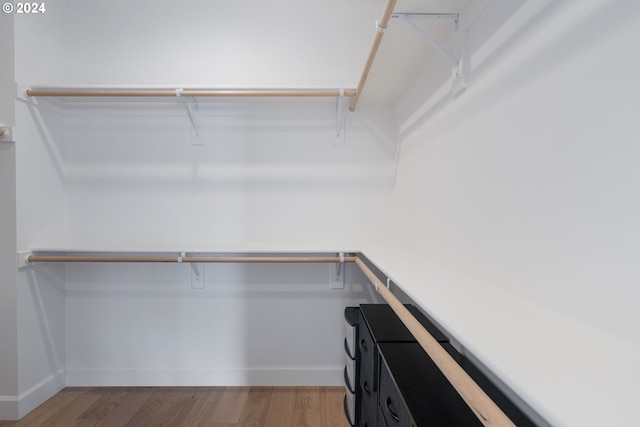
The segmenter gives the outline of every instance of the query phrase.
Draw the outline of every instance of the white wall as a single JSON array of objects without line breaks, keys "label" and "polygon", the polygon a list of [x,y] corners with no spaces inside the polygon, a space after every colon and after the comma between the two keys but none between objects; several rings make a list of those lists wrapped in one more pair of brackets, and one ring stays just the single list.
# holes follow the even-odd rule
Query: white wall
[{"label": "white wall", "polygon": [[[62,115],[21,102],[16,102],[16,124],[14,133],[16,173],[15,182],[17,220],[15,226],[17,234],[17,250],[22,251],[59,241],[64,238],[64,202],[62,158]],[[17,273],[17,353],[18,357],[19,417],[24,415],[47,399],[65,385],[64,359],[65,327],[64,265],[22,268]]]},{"label": "white wall", "polygon": [[172,1],[96,1],[69,0],[47,4],[47,13],[22,19],[18,23],[25,29],[24,44],[16,52],[27,66],[19,68],[20,82],[32,85],[172,85],[219,87],[231,86],[266,87],[354,87],[366,58],[372,35],[372,24],[382,8],[382,0],[330,1],[282,0],[263,2],[192,0],[178,4]]},{"label": "white wall", "polygon": [[[640,150],[635,140],[640,128],[636,98],[640,91],[636,76],[640,63],[640,8],[636,2],[595,1],[527,3],[499,33],[471,52],[470,83],[466,93],[456,100],[425,100],[436,109],[425,109],[427,120],[404,124],[395,200],[395,220],[398,242],[412,246],[425,256],[501,286],[559,312],[638,345],[640,321],[636,304],[640,295],[637,284],[640,274],[637,258],[640,248],[640,177],[637,166]],[[470,30],[470,38],[487,31],[495,13],[489,7]]]},{"label": "white wall", "polygon": [[[0,419],[16,418],[18,411],[17,399],[18,393],[17,324],[15,251],[17,246],[16,241],[16,184],[15,147],[13,143],[1,141],[6,138],[0,138],[0,305],[0,383]],[[0,125],[13,125],[15,116],[13,99],[14,85],[14,60],[13,37],[14,22],[13,15],[3,13],[0,17],[0,59],[3,65],[0,69]]]},{"label": "white wall", "polygon": [[346,290],[328,290],[329,268],[326,264],[283,265],[235,264],[205,266],[206,289],[192,290],[189,285],[190,267],[185,265],[71,266],[67,269],[67,385],[341,385],[344,360],[341,340],[344,335],[343,311],[345,306],[376,300],[362,275],[351,265],[347,270]]},{"label": "white wall", "polygon": [[1,202],[0,207],[0,340],[1,344],[0,349],[0,419],[12,419],[17,417],[18,376],[17,325],[16,267],[15,263],[16,241],[16,222],[15,149],[13,143],[0,143],[0,198]]},{"label": "white wall", "polygon": [[15,419],[21,417],[49,397],[64,385],[64,269],[60,267],[17,271],[16,251],[36,245],[40,238],[46,240],[52,235],[60,236],[62,232],[62,178],[60,166],[55,160],[59,149],[61,124],[55,125],[60,118],[48,112],[31,111],[24,105],[14,105],[14,61],[15,43],[19,44],[23,37],[19,30],[25,21],[3,13],[0,18],[2,22],[1,53],[3,65],[0,75],[0,92],[3,100],[0,106],[0,123],[15,125],[12,137],[15,143],[0,142],[2,225],[0,232],[2,243],[0,301],[1,309],[0,336],[2,343],[0,358],[0,419]]},{"label": "white wall", "polygon": [[363,241],[379,237],[378,226],[385,217],[394,180],[395,130],[389,109],[370,109],[349,117],[343,137],[337,139],[335,101],[288,100],[284,101],[200,102],[204,145],[191,145],[192,128],[184,108],[179,102],[171,100],[166,103],[136,110],[111,107],[107,110],[84,108],[66,116],[64,158],[66,213],[65,241],[73,247],[134,249],[145,248],[175,250],[183,248],[227,249],[245,245],[292,245],[296,247],[358,248]]},{"label": "white wall", "polygon": [[[107,104],[70,110],[65,117],[64,170],[65,181],[66,245],[78,248],[173,250],[229,250],[235,248],[349,249],[384,235],[378,230],[386,215],[394,180],[395,128],[388,109],[368,108],[349,118],[343,138],[335,138],[335,101],[254,101],[200,103],[205,135],[203,146],[191,145],[191,125],[182,107],[173,101],[136,107]],[[375,300],[363,275],[350,267],[345,291],[329,290],[330,265],[206,265],[206,289],[190,289],[190,267],[177,265],[101,266],[67,266],[66,331],[67,380],[69,385],[233,385],[258,384],[305,385],[340,385],[344,359],[341,344],[343,307]]]},{"label": "white wall", "polygon": [[14,63],[14,19],[13,15],[4,13],[0,18],[1,27],[0,38],[0,55],[3,65],[0,69],[0,126],[10,126],[14,124],[15,119],[14,104],[13,99],[15,90],[14,79],[14,74],[15,70]]},{"label": "white wall", "polygon": [[[396,128],[390,108],[368,107],[349,117],[342,138],[335,137],[336,100],[200,100],[204,146],[191,145],[191,123],[179,99],[154,102],[74,102],[61,106],[57,101],[37,100],[39,108],[19,100],[17,132],[25,143],[18,151],[18,249],[43,248],[185,250],[211,250],[245,248],[359,249],[361,242],[382,237],[381,223],[387,218],[394,177]],[[343,306],[373,300],[362,275],[349,267],[345,291],[329,291],[329,266],[206,266],[206,289],[192,291],[188,266],[71,265],[54,267],[36,266],[20,273],[20,352],[25,358],[20,387],[57,385],[57,373],[66,374],[67,385],[240,384],[341,384]],[[16,23],[16,80],[27,86],[139,85],[143,86],[354,87],[371,39],[371,23],[380,10],[381,2],[271,2],[247,8],[240,2],[191,2],[176,9],[175,2],[117,2],[68,2],[50,5],[46,14]],[[342,37],[340,27],[347,28],[351,37]]]}]

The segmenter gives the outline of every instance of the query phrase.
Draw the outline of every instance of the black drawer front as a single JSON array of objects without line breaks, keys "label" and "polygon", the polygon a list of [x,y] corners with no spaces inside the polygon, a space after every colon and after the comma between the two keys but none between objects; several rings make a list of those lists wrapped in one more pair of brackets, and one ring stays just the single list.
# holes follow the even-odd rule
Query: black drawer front
[{"label": "black drawer front", "polygon": [[364,323],[363,319],[359,325],[359,338],[358,343],[360,354],[360,358],[363,363],[369,361],[373,362],[374,353],[375,347],[375,342],[372,337],[370,332],[365,322]]},{"label": "black drawer front", "polygon": [[367,411],[371,414],[376,414],[377,410],[378,394],[376,384],[373,378],[373,370],[361,367],[360,373],[359,394],[361,405],[361,413]]},{"label": "black drawer front", "polygon": [[[411,421],[416,427],[429,426],[456,427],[483,427],[481,423],[476,416],[444,376],[418,343],[384,343],[379,345],[381,358],[381,388],[379,396],[381,408],[389,427],[412,424],[401,424],[404,420],[401,415],[399,423],[393,425],[387,406],[387,398],[391,397],[390,405],[396,414],[403,409],[402,401],[406,412],[411,414]],[[459,361],[460,357],[450,344],[442,344],[443,348]],[[388,388],[395,388],[395,394]],[[399,398],[400,402],[396,403],[395,399]]]},{"label": "black drawer front", "polygon": [[[351,418],[354,417],[355,419],[355,414],[351,414],[349,409],[348,398],[347,394],[346,393],[343,399],[343,408],[346,420],[348,421],[349,425],[355,426],[357,424],[353,424]],[[356,422],[357,422],[357,418],[356,420],[352,420]]]},{"label": "black drawer front", "polygon": [[378,411],[377,426],[378,427],[389,427],[386,422],[382,413],[380,406],[378,406],[377,411]]},{"label": "black drawer front", "polygon": [[399,391],[396,386],[386,364],[382,364],[382,368],[380,374],[380,381],[379,402],[380,410],[388,427],[411,427],[411,421],[409,412],[405,406]]},{"label": "black drawer front", "polygon": [[362,408],[360,422],[359,427],[378,427],[379,425],[377,419],[377,408],[373,407],[374,411],[372,413],[370,410],[371,408],[367,406],[363,406]]},{"label": "black drawer front", "polygon": [[364,321],[359,323],[359,340],[358,345],[360,357],[360,377],[367,377],[372,391],[376,391],[377,377],[376,379],[377,369],[377,352],[376,343],[374,342],[370,332]]}]

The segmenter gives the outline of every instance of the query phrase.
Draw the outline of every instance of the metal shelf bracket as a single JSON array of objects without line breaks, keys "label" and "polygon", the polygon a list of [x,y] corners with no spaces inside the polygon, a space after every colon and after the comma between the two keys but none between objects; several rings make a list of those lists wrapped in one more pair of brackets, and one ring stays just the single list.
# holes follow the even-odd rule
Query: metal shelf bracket
[{"label": "metal shelf bracket", "polygon": [[192,127],[192,136],[191,141],[192,145],[204,145],[204,140],[202,127],[203,119],[197,99],[195,97],[189,98],[183,98],[182,95],[183,89],[175,89],[176,97],[184,99],[184,105]]},{"label": "metal shelf bracket", "polygon": [[[453,83],[453,96],[457,97],[466,90],[466,83],[464,73],[464,67],[462,63],[462,53],[463,45],[462,36],[459,31],[459,13],[393,13],[392,18],[400,18],[409,25],[418,35],[429,43],[452,67]],[[454,25],[454,37],[453,41],[454,47],[454,53],[452,54],[445,49],[419,26],[415,22],[416,19],[452,20]]]},{"label": "metal shelf bracket", "polygon": [[459,61],[447,51],[421,28],[416,24],[415,19],[451,19],[454,23],[455,32],[458,33],[459,23],[459,14],[455,13],[393,13],[392,17],[401,19],[405,22],[435,49],[439,53],[455,68],[458,68]]},{"label": "metal shelf bracket", "polygon": [[336,137],[332,145],[337,146],[345,146],[345,137],[344,133],[345,123],[345,111],[344,107],[345,89],[340,87],[339,92],[336,101]]},{"label": "metal shelf bracket", "polygon": [[344,115],[343,111],[344,93],[344,89],[340,87],[340,92],[337,99],[336,114],[337,115],[336,120],[336,134],[338,138],[341,136],[344,126]]},{"label": "metal shelf bracket", "polygon": [[339,258],[339,261],[331,265],[330,272],[330,289],[337,290],[344,289],[345,277],[345,255],[343,251],[338,254]]}]

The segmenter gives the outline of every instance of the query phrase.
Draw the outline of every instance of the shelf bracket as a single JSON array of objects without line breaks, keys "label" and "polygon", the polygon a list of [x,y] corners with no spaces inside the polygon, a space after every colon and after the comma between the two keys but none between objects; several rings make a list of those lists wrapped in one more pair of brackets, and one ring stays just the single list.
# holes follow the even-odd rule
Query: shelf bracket
[{"label": "shelf bracket", "polygon": [[204,140],[202,128],[203,118],[196,98],[183,98],[182,95],[183,89],[175,89],[176,97],[184,99],[184,105],[192,127],[192,145],[204,145]]},{"label": "shelf bracket", "polygon": [[[453,96],[456,97],[463,93],[466,89],[466,80],[464,75],[465,71],[462,62],[462,53],[463,45],[462,36],[459,31],[459,13],[394,13],[391,17],[401,19],[409,25],[419,36],[425,40],[451,65],[453,78],[452,91]],[[432,19],[441,20],[443,19],[452,20],[454,24],[454,30],[453,41],[455,54],[451,54],[416,24],[415,19]]]},{"label": "shelf bracket", "polygon": [[[196,263],[191,263],[192,262],[189,263],[192,269],[194,274],[197,276],[201,275],[200,274],[199,270]],[[181,252],[180,254],[181,255],[177,257],[177,262],[181,264],[182,262],[183,264],[183,258],[187,257],[185,252]]]},{"label": "shelf bracket", "polygon": [[401,19],[405,22],[426,41],[452,65],[456,74],[459,63],[455,58],[421,28],[415,23],[414,19],[452,19],[454,22],[456,34],[458,32],[459,22],[459,14],[455,13],[394,13],[392,17]]},{"label": "shelf bracket", "polygon": [[339,89],[339,94],[336,101],[336,136],[332,145],[337,146],[345,146],[345,134],[344,130],[345,124],[344,101],[345,95],[345,90],[342,88]]},{"label": "shelf bracket", "polygon": [[344,89],[340,87],[340,93],[337,99],[336,114],[336,133],[339,139],[341,135],[344,127],[344,115],[343,111],[344,93]]},{"label": "shelf bracket", "polygon": [[339,290],[344,289],[345,277],[344,271],[345,255],[343,251],[338,254],[340,260],[334,264],[331,264],[330,273],[330,289],[335,290]]},{"label": "shelf bracket", "polygon": [[192,267],[193,272],[196,276],[200,276],[200,272],[198,267],[196,263],[190,263],[191,269]]}]

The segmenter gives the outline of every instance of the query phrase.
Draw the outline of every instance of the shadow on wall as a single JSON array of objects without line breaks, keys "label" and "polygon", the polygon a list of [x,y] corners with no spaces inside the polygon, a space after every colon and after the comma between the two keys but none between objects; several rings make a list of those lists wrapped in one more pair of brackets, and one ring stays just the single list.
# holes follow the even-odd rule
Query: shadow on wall
[{"label": "shadow on wall", "polygon": [[43,402],[65,386],[65,310],[64,265],[44,265],[36,267],[30,267],[18,272],[19,367],[21,400],[20,407],[21,416],[25,415],[25,407],[28,412]]},{"label": "shadow on wall", "polygon": [[[481,80],[492,80],[492,85],[483,87],[483,91],[487,96],[462,97],[460,101],[453,100],[449,97],[443,99],[425,116],[418,123],[423,124],[445,106],[453,102],[460,104],[460,113],[451,119],[439,121],[433,129],[443,130],[459,124],[460,117],[472,117],[471,112],[481,110],[487,103],[487,97],[491,97],[489,103],[499,103],[501,99],[514,93],[524,86],[529,86],[549,73],[552,69],[561,67],[575,57],[603,40],[620,28],[634,23],[640,13],[640,6],[635,2],[627,2],[620,4],[625,10],[619,7],[613,8],[608,1],[595,1],[591,8],[581,12],[585,15],[567,24],[564,31],[556,37],[549,37],[541,29],[545,21],[553,20],[563,8],[574,7],[570,1],[550,1],[516,31],[511,31],[504,40],[487,54],[483,53],[483,60],[477,64],[472,64],[468,80],[469,90],[473,90],[474,83]],[[509,56],[524,59],[515,66],[504,70],[496,69],[495,64]],[[526,56],[514,53],[523,50],[522,44],[528,40],[537,44],[530,50],[526,51]],[[508,78],[498,78],[504,72],[508,72]],[[479,50],[486,48],[482,45]]]},{"label": "shadow on wall", "polygon": [[343,361],[340,337],[344,335],[343,312],[345,306],[380,300],[355,266],[348,265],[346,290],[329,290],[329,266],[325,264],[206,264],[204,289],[190,289],[191,267],[184,265],[68,265],[67,320],[69,385],[338,385]]}]

